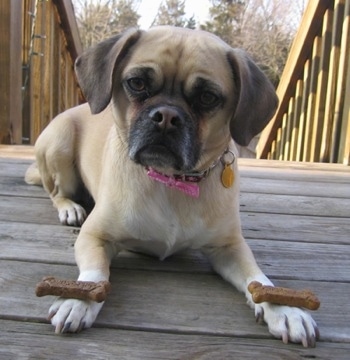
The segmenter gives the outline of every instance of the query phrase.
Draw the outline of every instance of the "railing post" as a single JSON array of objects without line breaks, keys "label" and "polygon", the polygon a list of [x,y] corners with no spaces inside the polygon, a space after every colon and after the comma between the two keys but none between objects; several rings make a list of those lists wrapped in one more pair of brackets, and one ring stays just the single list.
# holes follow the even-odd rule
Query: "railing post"
[{"label": "railing post", "polygon": [[12,0],[10,1],[0,1],[0,64],[1,62],[0,72],[0,143],[7,144],[22,144],[22,139],[21,93],[22,76],[21,57],[21,35],[22,13],[22,0]]}]

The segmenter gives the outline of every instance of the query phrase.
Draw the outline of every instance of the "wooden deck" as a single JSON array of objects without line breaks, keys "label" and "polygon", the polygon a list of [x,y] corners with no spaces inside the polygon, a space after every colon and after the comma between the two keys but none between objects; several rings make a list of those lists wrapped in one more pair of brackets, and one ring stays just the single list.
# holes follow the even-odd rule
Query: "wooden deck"
[{"label": "wooden deck", "polygon": [[25,185],[23,176],[32,156],[32,149],[0,147],[0,359],[249,359],[349,359],[350,347],[350,168],[340,165],[282,163],[275,161],[240,159],[241,177],[241,207],[244,233],[261,267],[278,285],[299,288],[311,287],[321,298],[321,308],[313,314],[322,334],[315,349],[305,349],[300,345],[290,344],[286,345],[270,336],[265,325],[256,324],[252,311],[246,306],[244,297],[213,272],[205,258],[196,252],[187,252],[164,261],[125,252],[114,261],[111,277],[112,291],[93,328],[76,335],[55,335],[52,327],[46,319],[48,309],[53,301],[52,297],[37,298],[34,293],[35,285],[45,274],[66,278],[76,278],[77,272],[73,255],[73,244],[79,229],[60,225],[55,210],[42,188]]}]

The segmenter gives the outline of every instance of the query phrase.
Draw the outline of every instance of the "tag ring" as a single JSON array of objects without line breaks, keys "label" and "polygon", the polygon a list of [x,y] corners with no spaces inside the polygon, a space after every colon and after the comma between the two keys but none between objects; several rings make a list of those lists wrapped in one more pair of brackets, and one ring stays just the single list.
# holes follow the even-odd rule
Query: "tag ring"
[{"label": "tag ring", "polygon": [[[221,160],[221,162],[224,166],[228,166],[232,165],[235,161],[236,157],[234,153],[231,150],[227,149],[223,154],[220,160]],[[225,161],[225,155],[228,155],[226,154],[230,154],[231,157],[232,155],[232,160],[230,161]]]}]

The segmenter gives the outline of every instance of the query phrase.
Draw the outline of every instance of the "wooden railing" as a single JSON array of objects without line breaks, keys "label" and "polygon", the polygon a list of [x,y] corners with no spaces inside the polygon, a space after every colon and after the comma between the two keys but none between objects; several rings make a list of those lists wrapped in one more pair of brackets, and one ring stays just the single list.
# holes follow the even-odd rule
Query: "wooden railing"
[{"label": "wooden railing", "polygon": [[9,1],[2,1],[0,6],[6,21],[5,25],[0,23],[3,28],[0,34],[1,43],[5,43],[2,55],[6,60],[0,69],[1,76],[9,80],[1,85],[3,91],[9,94],[7,99],[3,100],[6,111],[0,114],[0,143],[15,144],[33,144],[40,133],[53,117],[64,110],[81,102],[82,96],[76,80],[73,68],[74,61],[82,49],[72,5],[71,0],[13,0]]},{"label": "wooden railing", "polygon": [[262,158],[297,161],[322,162],[336,162],[350,165],[350,0],[309,0],[301,25],[292,46],[277,92],[280,102],[276,115],[262,133],[257,148],[257,157]]}]

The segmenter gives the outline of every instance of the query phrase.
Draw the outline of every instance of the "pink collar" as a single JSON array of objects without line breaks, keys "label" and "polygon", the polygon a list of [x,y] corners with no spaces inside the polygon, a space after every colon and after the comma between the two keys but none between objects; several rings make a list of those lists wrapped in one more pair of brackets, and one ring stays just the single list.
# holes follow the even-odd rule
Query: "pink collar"
[{"label": "pink collar", "polygon": [[160,182],[164,184],[168,187],[177,189],[192,197],[197,198],[199,197],[199,188],[198,183],[202,180],[208,177],[210,173],[216,166],[220,161],[224,164],[223,158],[227,153],[231,153],[234,158],[234,154],[228,148],[209,168],[201,172],[194,172],[182,174],[175,174],[171,176],[161,173],[156,170],[152,168],[146,168],[148,176],[152,179],[156,181]]}]

